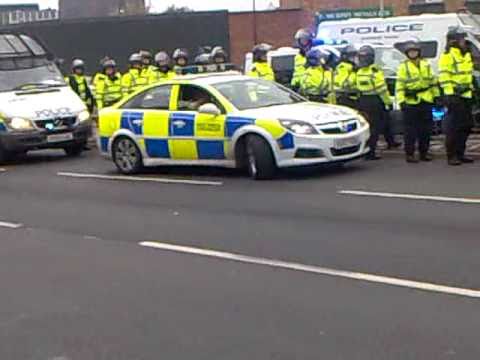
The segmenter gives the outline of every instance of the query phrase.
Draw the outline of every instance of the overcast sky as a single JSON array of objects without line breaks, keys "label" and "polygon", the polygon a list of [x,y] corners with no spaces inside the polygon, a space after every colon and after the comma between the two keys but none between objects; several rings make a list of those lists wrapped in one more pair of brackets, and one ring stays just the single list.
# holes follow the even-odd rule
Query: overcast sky
[{"label": "overcast sky", "polygon": [[[226,9],[233,11],[252,10],[252,6],[253,0],[151,0],[152,9],[155,11],[160,12],[170,5],[174,4],[177,6],[187,6],[196,10],[203,10]],[[0,4],[36,3],[38,3],[41,8],[58,8],[58,0],[0,0]],[[256,0],[258,9],[262,9],[268,7],[270,3],[277,5],[279,0]],[[78,2],[83,0],[74,0]]]}]

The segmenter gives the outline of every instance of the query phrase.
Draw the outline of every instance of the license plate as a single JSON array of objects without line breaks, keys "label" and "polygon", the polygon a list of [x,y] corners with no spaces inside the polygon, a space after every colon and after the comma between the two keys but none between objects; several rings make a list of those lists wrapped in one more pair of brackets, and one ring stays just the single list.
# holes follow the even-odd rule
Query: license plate
[{"label": "license plate", "polygon": [[359,137],[357,136],[352,136],[354,137],[349,137],[345,138],[335,139],[334,143],[334,147],[337,149],[341,149],[360,145],[361,141]]},{"label": "license plate", "polygon": [[47,142],[51,143],[62,142],[66,141],[73,140],[73,133],[61,133],[63,134],[58,134],[48,135],[47,138]]}]

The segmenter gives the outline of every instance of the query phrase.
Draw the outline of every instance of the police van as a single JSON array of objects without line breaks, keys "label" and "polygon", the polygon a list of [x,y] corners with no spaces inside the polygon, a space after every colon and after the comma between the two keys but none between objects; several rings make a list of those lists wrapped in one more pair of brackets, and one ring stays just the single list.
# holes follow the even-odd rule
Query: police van
[{"label": "police van", "polygon": [[0,33],[0,162],[5,162],[17,154],[25,153],[32,150],[52,148],[62,149],[70,156],[77,156],[83,151],[91,132],[90,114],[81,100],[66,83],[51,54],[41,44],[39,40],[29,35],[17,33]]},{"label": "police van", "polygon": [[365,19],[354,18],[340,21],[325,21],[320,23],[317,30],[317,38],[341,39],[355,45],[368,44],[378,44],[394,46],[400,50],[406,41],[414,39],[421,43],[423,56],[430,59],[434,70],[438,68],[438,61],[445,48],[446,42],[446,35],[449,28],[458,26],[467,32],[469,40],[471,44],[472,54],[475,59],[480,59],[480,16],[465,12],[438,14],[427,14],[411,16]]}]

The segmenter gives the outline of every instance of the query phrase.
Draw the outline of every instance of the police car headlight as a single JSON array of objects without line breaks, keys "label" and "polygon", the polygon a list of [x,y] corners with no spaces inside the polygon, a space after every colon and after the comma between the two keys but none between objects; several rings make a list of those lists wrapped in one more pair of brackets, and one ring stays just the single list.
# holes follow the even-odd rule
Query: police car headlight
[{"label": "police car headlight", "polygon": [[85,111],[80,112],[78,115],[78,120],[81,122],[88,121],[90,118],[90,114],[89,112],[85,110]]},{"label": "police car headlight", "polygon": [[34,129],[33,123],[30,120],[19,117],[12,117],[14,118],[6,119],[5,122],[7,126],[8,127],[13,130],[20,131],[30,130]]},{"label": "police car headlight", "polygon": [[308,122],[296,120],[280,120],[280,123],[283,127],[292,132],[299,135],[309,135],[318,134],[317,130],[310,124]]}]

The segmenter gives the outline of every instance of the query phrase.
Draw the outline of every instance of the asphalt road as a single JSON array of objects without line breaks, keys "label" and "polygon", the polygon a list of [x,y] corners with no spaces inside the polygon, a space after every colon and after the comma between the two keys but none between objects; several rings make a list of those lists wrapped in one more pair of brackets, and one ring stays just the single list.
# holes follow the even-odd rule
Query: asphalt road
[{"label": "asphalt road", "polygon": [[[253,182],[236,171],[218,169],[162,168],[146,172],[140,181],[107,179],[117,175],[112,164],[91,152],[78,159],[67,159],[59,152],[43,152],[24,159],[0,172],[0,285],[0,358],[45,360],[128,359],[472,359],[480,357],[478,337],[480,326],[480,216],[479,163],[450,169],[442,159],[430,164],[408,165],[398,157],[372,163],[358,162],[341,169],[313,169],[285,172],[272,182]],[[365,191],[367,196],[354,195],[348,191]]]}]

